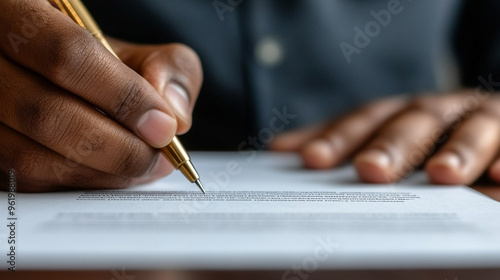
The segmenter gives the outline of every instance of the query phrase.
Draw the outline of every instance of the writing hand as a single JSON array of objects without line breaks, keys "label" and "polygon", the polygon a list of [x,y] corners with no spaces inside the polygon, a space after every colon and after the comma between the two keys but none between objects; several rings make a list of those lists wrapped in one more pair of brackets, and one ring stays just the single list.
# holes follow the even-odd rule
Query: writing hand
[{"label": "writing hand", "polygon": [[193,51],[183,45],[139,46],[112,41],[113,46],[125,63],[118,60],[85,30],[77,25],[46,1],[6,0],[0,2],[0,33],[7,36],[0,36],[0,139],[1,172],[5,175],[9,169],[16,169],[19,191],[44,191],[73,188],[118,188],[155,179],[167,175],[173,169],[155,148],[166,146],[176,134],[186,132],[191,124],[191,114],[201,85],[202,73],[199,59]]}]

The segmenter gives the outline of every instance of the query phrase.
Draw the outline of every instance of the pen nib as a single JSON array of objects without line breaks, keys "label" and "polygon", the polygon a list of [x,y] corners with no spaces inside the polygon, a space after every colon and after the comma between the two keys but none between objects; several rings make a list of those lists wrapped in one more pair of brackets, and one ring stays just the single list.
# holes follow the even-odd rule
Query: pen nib
[{"label": "pen nib", "polygon": [[203,185],[202,185],[200,180],[196,180],[195,182],[196,184],[204,194],[206,194],[205,189],[204,191]]}]

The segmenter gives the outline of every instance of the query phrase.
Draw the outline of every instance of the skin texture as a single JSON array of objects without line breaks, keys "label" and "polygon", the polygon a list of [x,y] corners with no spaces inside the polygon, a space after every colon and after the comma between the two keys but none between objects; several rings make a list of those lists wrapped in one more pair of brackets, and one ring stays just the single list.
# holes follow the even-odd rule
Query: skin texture
[{"label": "skin texture", "polygon": [[0,36],[0,168],[3,178],[11,168],[16,171],[18,191],[38,192],[64,189],[93,188],[122,188],[138,183],[151,181],[171,173],[172,168],[157,149],[167,145],[175,135],[187,132],[191,125],[191,116],[202,82],[201,64],[196,54],[186,46],[175,44],[156,46],[139,46],[111,40],[112,45],[124,62],[119,61],[85,30],[74,23],[44,0],[0,0],[0,33],[8,36]]},{"label": "skin texture", "polygon": [[341,118],[317,127],[285,133],[277,136],[271,145],[271,149],[279,151],[297,151],[301,153],[305,167],[316,169],[326,169],[335,167],[348,160],[352,160],[361,179],[369,183],[391,183],[403,178],[414,169],[423,165],[430,180],[438,184],[470,184],[486,171],[493,180],[500,182],[500,160],[498,154],[500,143],[500,98],[494,94],[476,88],[453,93],[434,95],[423,94],[416,98],[400,97],[378,101],[363,107]]},{"label": "skin texture", "polygon": [[[201,64],[196,54],[186,46],[175,44],[153,46],[135,45],[115,40],[110,40],[122,61],[117,60],[97,40],[44,0],[1,0],[0,5],[0,35],[0,55],[0,187],[7,189],[7,172],[12,169],[16,171],[18,191],[35,192],[85,188],[121,188],[158,179],[172,172],[172,168],[156,149],[167,145],[174,135],[187,132],[191,125],[192,113],[202,82]],[[423,165],[431,181],[440,184],[470,184],[487,170],[492,179],[500,182],[500,160],[498,156],[500,137],[500,100],[492,93],[470,89],[458,92],[436,95],[422,95],[416,98],[399,97],[375,102],[328,123],[278,135],[270,146],[272,150],[301,152],[305,167],[316,169],[333,168],[348,160],[353,160],[360,178],[368,183],[387,183],[400,180],[416,167]]]}]

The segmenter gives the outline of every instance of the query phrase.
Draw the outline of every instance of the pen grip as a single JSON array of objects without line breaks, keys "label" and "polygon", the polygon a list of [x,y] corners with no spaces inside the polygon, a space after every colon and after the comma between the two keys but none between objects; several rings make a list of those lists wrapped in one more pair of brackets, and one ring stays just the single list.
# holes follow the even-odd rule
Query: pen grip
[{"label": "pen grip", "polygon": [[190,158],[183,146],[181,142],[179,141],[177,137],[174,137],[171,143],[165,147],[160,150],[174,166],[177,170],[182,164],[190,160]]},{"label": "pen grip", "polygon": [[[119,59],[118,56],[104,36],[101,30],[92,16],[80,0],[49,0],[49,2],[71,18],[71,19],[82,27],[86,29],[110,51],[113,55]],[[162,152],[176,169],[180,169],[183,174],[192,182],[198,179],[199,177],[196,172],[190,161],[190,158],[180,141],[174,136],[172,142],[165,147],[161,149]]]}]

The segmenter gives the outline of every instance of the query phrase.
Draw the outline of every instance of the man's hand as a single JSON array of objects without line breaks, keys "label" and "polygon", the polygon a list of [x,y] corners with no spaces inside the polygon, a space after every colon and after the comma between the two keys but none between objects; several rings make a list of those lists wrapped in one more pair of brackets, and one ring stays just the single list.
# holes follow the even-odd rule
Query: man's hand
[{"label": "man's hand", "polygon": [[271,145],[271,149],[285,151],[300,151],[306,167],[317,169],[332,168],[351,158],[362,180],[371,183],[387,183],[396,181],[402,178],[413,169],[425,163],[425,170],[432,182],[440,184],[471,184],[487,169],[491,178],[500,182],[500,159],[498,155],[500,144],[500,98],[487,92],[470,90],[454,94],[422,96],[412,99],[401,97],[384,100],[370,104],[326,125],[278,135]]},{"label": "man's hand", "polygon": [[[4,177],[10,168],[16,170],[18,191],[44,191],[68,188],[118,188],[159,178],[171,172],[172,168],[156,148],[166,146],[176,134],[184,133],[190,128],[192,111],[202,82],[202,72],[198,56],[187,47],[175,44],[162,46],[139,46],[113,41],[112,45],[124,62],[119,61],[85,30],[74,23],[45,0],[1,0],[0,5],[0,89],[0,172]],[[5,188],[7,180],[3,180],[1,185]]]}]

